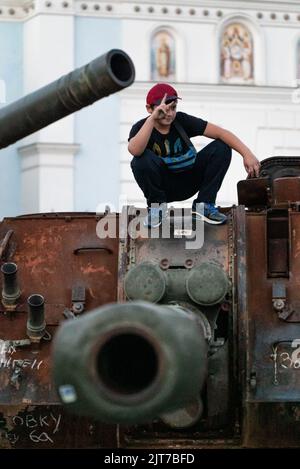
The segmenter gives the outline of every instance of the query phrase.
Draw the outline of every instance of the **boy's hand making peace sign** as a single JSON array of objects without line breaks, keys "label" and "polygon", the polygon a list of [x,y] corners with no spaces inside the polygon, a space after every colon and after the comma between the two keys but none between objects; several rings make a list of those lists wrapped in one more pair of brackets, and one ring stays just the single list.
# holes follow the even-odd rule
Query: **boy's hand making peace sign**
[{"label": "boy's hand making peace sign", "polygon": [[151,115],[152,119],[157,120],[163,119],[167,114],[168,112],[168,110],[172,104],[173,103],[166,104],[166,102],[167,94],[165,94],[161,102],[158,106],[155,106],[153,111]]}]

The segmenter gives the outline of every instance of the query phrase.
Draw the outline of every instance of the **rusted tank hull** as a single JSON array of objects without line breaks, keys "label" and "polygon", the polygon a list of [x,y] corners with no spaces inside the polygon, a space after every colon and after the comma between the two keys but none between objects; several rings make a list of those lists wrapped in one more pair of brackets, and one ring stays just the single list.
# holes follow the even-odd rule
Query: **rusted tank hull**
[{"label": "rusted tank hull", "polygon": [[[113,214],[49,214],[6,219],[0,224],[0,250],[2,262],[17,263],[21,295],[14,307],[0,306],[0,411],[1,447],[6,448],[191,448],[216,448],[299,447],[300,427],[299,315],[300,296],[299,269],[300,214],[296,206],[287,208],[281,206],[276,209],[247,210],[242,205],[228,210],[229,219],[226,225],[217,227],[205,226],[203,247],[196,249],[186,249],[186,235],[150,238],[145,232],[133,239],[127,229],[133,217]],[[199,307],[216,333],[208,357],[208,375],[203,394],[204,410],[198,421],[188,428],[173,428],[162,419],[141,425],[108,425],[90,418],[72,416],[63,410],[52,380],[52,340],[61,321],[76,320],[77,315],[88,317],[89,312],[109,303],[128,301],[124,288],[128,272],[146,261],[159,268],[167,280],[164,295],[157,301],[164,304],[175,303],[187,305],[194,311]],[[188,275],[204,263],[212,261],[223,270],[230,282],[229,294],[217,304],[197,306],[186,287]],[[39,343],[29,344],[26,325],[28,312],[26,300],[33,292],[45,296],[46,333]],[[115,236],[103,239],[97,237],[97,223],[106,220],[116,227]],[[119,221],[124,224],[119,237]]]},{"label": "rusted tank hull", "polygon": [[116,426],[109,426],[99,422],[94,422],[89,419],[69,415],[65,413],[61,405],[33,405],[24,404],[17,406],[0,406],[0,449],[15,449],[19,448],[30,449],[38,449],[105,448],[117,448],[117,435]]},{"label": "rusted tank hull", "polygon": [[[96,234],[96,227],[101,216],[85,214],[51,214],[5,219],[0,226],[0,239],[4,241],[1,258],[2,262],[15,262],[18,267],[18,279],[22,293],[14,309],[10,311],[1,303],[0,311],[0,448],[55,448],[116,447],[116,426],[108,426],[83,418],[68,415],[61,406],[52,382],[51,346],[53,337],[59,324],[67,318],[63,315],[66,311],[75,315],[99,306],[117,300],[118,238],[100,241]],[[28,313],[27,298],[33,293],[39,293],[45,297],[46,334],[39,344],[19,345],[17,341],[28,340],[26,326]]]},{"label": "rusted tank hull", "polygon": [[[245,410],[243,422],[245,444],[257,447],[299,447],[300,437],[300,379],[298,355],[299,348],[299,314],[300,296],[298,247],[300,236],[300,215],[298,211],[287,210],[277,213],[247,214],[246,234],[247,246],[247,265],[245,282],[247,291],[247,308],[240,320],[243,324],[243,333],[241,337],[244,353],[244,387]],[[284,308],[276,308],[276,304]]]}]

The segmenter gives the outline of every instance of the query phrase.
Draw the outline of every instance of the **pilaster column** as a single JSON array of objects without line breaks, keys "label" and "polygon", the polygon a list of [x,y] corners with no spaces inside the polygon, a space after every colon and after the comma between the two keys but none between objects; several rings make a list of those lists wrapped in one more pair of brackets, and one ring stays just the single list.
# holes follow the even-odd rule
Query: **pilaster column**
[{"label": "pilaster column", "polygon": [[[22,196],[21,205],[23,213],[50,211],[69,211],[74,210],[73,180],[74,176],[74,158],[78,148],[74,143],[74,115],[71,115],[29,136],[23,140],[19,152],[21,160],[21,192]],[[24,68],[24,96],[44,86],[74,69],[74,16],[73,1],[59,2],[61,8],[57,9],[57,0],[46,1],[36,0],[32,3],[32,12],[24,24],[24,44],[23,48]]]},{"label": "pilaster column", "polygon": [[74,156],[79,149],[79,145],[70,144],[46,143],[35,143],[18,148],[19,153],[21,157],[21,172],[22,176],[21,199],[22,203],[21,208],[22,213],[51,212],[74,211],[73,191],[74,179],[73,175],[74,167]]}]

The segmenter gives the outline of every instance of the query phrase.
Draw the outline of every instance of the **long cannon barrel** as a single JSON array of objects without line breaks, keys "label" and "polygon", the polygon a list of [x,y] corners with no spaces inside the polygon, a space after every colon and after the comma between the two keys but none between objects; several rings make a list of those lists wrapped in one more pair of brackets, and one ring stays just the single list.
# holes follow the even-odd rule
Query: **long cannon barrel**
[{"label": "long cannon barrel", "polygon": [[[96,418],[103,422],[114,423],[144,423],[159,417],[169,422],[176,422],[178,415],[189,415],[183,409],[197,406],[196,414],[198,418],[202,411],[202,404],[200,394],[207,375],[208,325],[203,318],[177,305],[157,305],[146,302],[137,301],[119,304],[111,304],[100,308],[79,319],[66,321],[60,328],[55,338],[53,351],[54,377],[55,386],[62,401],[71,412]],[[189,418],[189,423],[193,425],[194,421]]]},{"label": "long cannon barrel", "polygon": [[123,50],[113,49],[83,67],[79,68],[51,83],[1,109],[0,114],[0,150],[62,118],[91,104],[100,99],[131,85],[135,77],[135,71],[133,63],[128,55]]}]

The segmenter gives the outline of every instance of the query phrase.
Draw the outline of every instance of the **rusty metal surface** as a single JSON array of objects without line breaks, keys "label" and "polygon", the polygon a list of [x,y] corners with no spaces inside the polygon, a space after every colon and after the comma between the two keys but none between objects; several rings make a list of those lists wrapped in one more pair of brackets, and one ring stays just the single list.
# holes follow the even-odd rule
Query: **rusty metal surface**
[{"label": "rusty metal surface", "polygon": [[273,195],[274,205],[279,205],[287,207],[292,202],[296,202],[300,201],[300,177],[283,177],[281,178],[276,178],[273,182]]},{"label": "rusty metal surface", "polygon": [[0,259],[2,259],[2,257],[6,249],[11,236],[12,236],[13,232],[13,230],[8,230],[5,236],[2,240],[0,246]]},{"label": "rusty metal surface", "polygon": [[[57,403],[59,402],[54,389],[51,383],[51,359],[50,352],[51,342],[42,340],[38,348],[32,344],[25,347],[16,347],[4,341],[8,339],[21,339],[26,337],[26,314],[18,313],[14,319],[10,320],[4,317],[0,317],[1,325],[0,356],[0,405],[26,404]],[[47,327],[48,334],[55,334],[53,327]],[[19,378],[15,380],[14,375],[17,371]]]},{"label": "rusty metal surface", "polygon": [[[248,281],[248,291],[252,293],[248,297],[248,310],[251,335],[249,349],[251,360],[250,366],[254,367],[257,374],[257,388],[250,392],[255,399],[270,401],[277,399],[299,400],[300,373],[294,368],[285,368],[278,363],[277,377],[278,385],[274,384],[276,371],[274,361],[271,356],[273,344],[284,341],[291,341],[298,338],[300,327],[296,324],[289,324],[279,319],[272,305],[272,284],[274,280],[268,276],[267,267],[266,236],[266,216],[250,214],[247,217],[247,228],[248,246],[247,259]],[[288,288],[288,303],[296,306],[300,304],[299,271],[299,262],[296,254],[297,242],[291,249],[291,262],[289,279],[284,280]],[[291,233],[298,234],[300,227],[300,221],[299,214],[295,213],[290,216],[291,226]],[[256,249],[252,250],[250,246],[256,241]]]},{"label": "rusty metal surface", "polygon": [[89,419],[76,417],[65,413],[61,406],[39,405],[41,406],[28,406],[26,403],[18,406],[0,406],[0,449],[10,449],[27,448],[35,449],[68,448],[117,448],[117,435],[116,426],[103,424],[98,422],[94,422]]},{"label": "rusty metal surface", "polygon": [[248,424],[247,431],[244,442],[246,447],[265,448],[299,448],[300,422],[300,405],[292,402],[254,402],[252,401],[247,403],[245,411],[248,416]]},{"label": "rusty metal surface", "polygon": [[[126,228],[130,219],[124,216],[124,238],[99,239],[96,234],[96,226],[101,216],[83,214],[37,215],[6,219],[0,225],[1,262],[16,262],[22,295],[15,311],[6,312],[4,305],[0,307],[0,447],[28,448],[71,447],[175,448],[262,447],[298,447],[300,439],[300,274],[300,214],[296,203],[288,208],[279,205],[259,212],[241,206],[231,209],[228,225],[215,227],[205,225],[204,246],[200,249],[186,249],[186,238],[149,238],[144,232],[135,239],[131,239]],[[185,284],[175,288],[182,274],[207,261],[213,261],[223,268],[231,281],[232,289],[223,304],[211,307],[190,304],[191,309],[199,307],[214,329],[218,317],[227,318],[220,325],[226,332],[228,348],[209,357],[210,376],[207,381],[205,410],[202,417],[192,428],[174,430],[160,420],[147,425],[124,427],[108,426],[80,417],[71,417],[62,411],[51,380],[51,339],[61,321],[65,320],[64,310],[74,311],[74,303],[84,308],[83,314],[99,306],[116,301],[127,301],[124,291],[124,278],[129,269],[146,260],[152,262],[165,273],[169,271],[167,291],[161,302],[177,301],[192,302],[184,290]],[[42,294],[46,300],[46,335],[39,344],[26,344],[20,347],[9,341],[26,339],[27,297],[33,293]],[[115,214],[106,214],[108,220],[116,221]]]},{"label": "rusty metal surface", "polygon": [[233,311],[233,321],[232,325],[233,331],[232,355],[233,375],[233,381],[231,382],[232,390],[232,394],[235,404],[235,429],[238,434],[242,433],[244,425],[243,404],[246,398],[247,392],[247,373],[248,349],[249,325],[247,307],[248,292],[247,285],[247,265],[246,252],[247,248],[246,227],[246,212],[244,206],[239,206],[233,210],[233,218],[234,222],[233,229],[233,244],[234,272],[233,276],[234,282],[233,288],[234,292]]},{"label": "rusty metal surface", "polygon": [[101,241],[96,234],[96,225],[100,218],[93,215],[77,216],[68,214],[58,217],[48,216],[5,219],[0,225],[0,240],[4,238],[9,229],[14,231],[3,255],[3,260],[15,262],[18,266],[18,273],[22,294],[18,310],[26,310],[25,303],[28,296],[33,293],[38,293],[45,296],[47,324],[56,325],[61,321],[63,308],[72,307],[72,288],[80,286],[86,288],[86,309],[90,310],[100,305],[116,300],[117,278],[118,238],[110,238]]},{"label": "rusty metal surface", "polygon": [[[297,345],[293,348],[293,341],[299,337],[299,325],[282,321],[273,309],[272,298],[272,288],[274,279],[268,275],[267,230],[267,217],[266,213],[257,214],[253,213],[247,213],[247,291],[249,292],[247,300],[247,317],[245,322],[249,332],[249,338],[245,337],[243,353],[247,357],[245,365],[246,379],[246,407],[244,427],[245,437],[245,445],[250,446],[275,446],[281,440],[280,446],[298,446],[300,437],[299,412],[299,403],[300,375],[297,363],[293,354],[297,349]],[[300,302],[299,257],[300,216],[299,212],[289,212],[289,225],[292,238],[288,240],[289,244],[290,259],[289,278],[282,277],[281,281],[286,285],[288,293],[287,301],[290,306],[299,309]],[[273,409],[280,409],[281,418]],[[288,426],[294,430],[287,431]]]},{"label": "rusty metal surface", "polygon": [[265,243],[267,247],[267,265],[268,277],[289,277],[289,219],[287,210],[277,209],[267,211],[266,222],[267,226]]},{"label": "rusty metal surface", "polygon": [[239,182],[237,186],[238,198],[238,203],[247,207],[256,208],[269,207],[278,205],[286,208],[293,202],[297,202],[299,197],[300,157],[272,157],[261,161],[260,173],[258,178],[248,178]]},{"label": "rusty metal surface", "polygon": [[300,156],[293,157],[281,156],[277,156],[275,157],[268,158],[261,161],[260,173],[260,177],[267,177],[273,180],[277,178],[286,177],[295,177],[300,176]]},{"label": "rusty metal surface", "polygon": [[[68,214],[60,215],[52,214],[5,219],[0,225],[0,241],[4,240],[2,254],[2,262],[7,261],[15,262],[18,266],[18,275],[21,292],[20,300],[14,313],[6,311],[2,303],[0,309],[0,378],[1,434],[0,447],[87,447],[116,446],[116,426],[107,427],[81,418],[65,415],[60,405],[48,407],[59,402],[52,381],[51,349],[52,339],[60,322],[66,320],[63,313],[66,308],[71,309],[74,301],[85,291],[84,314],[100,305],[116,300],[117,280],[118,238],[101,240],[96,236],[96,226],[101,216]],[[46,334],[39,344],[31,344],[20,347],[8,341],[27,339],[26,326],[28,312],[26,300],[33,293],[42,294],[45,298]],[[58,431],[55,426],[57,415],[61,418]]]},{"label": "rusty metal surface", "polygon": [[241,181],[237,184],[238,200],[239,205],[244,205],[247,207],[260,206],[264,206],[268,205],[269,201],[269,197],[270,183],[268,178],[254,178]]},{"label": "rusty metal surface", "polygon": [[221,430],[218,437],[208,431],[205,433],[198,433],[196,429],[194,428],[188,432],[183,433],[179,431],[175,432],[167,431],[166,428],[159,427],[158,424],[154,424],[146,428],[138,427],[132,430],[131,434],[128,433],[129,429],[123,428],[120,429],[120,448],[129,449],[159,449],[163,450],[172,449],[176,449],[182,451],[189,449],[227,449],[231,448],[236,449],[240,448],[240,443],[238,439],[225,436]]}]

